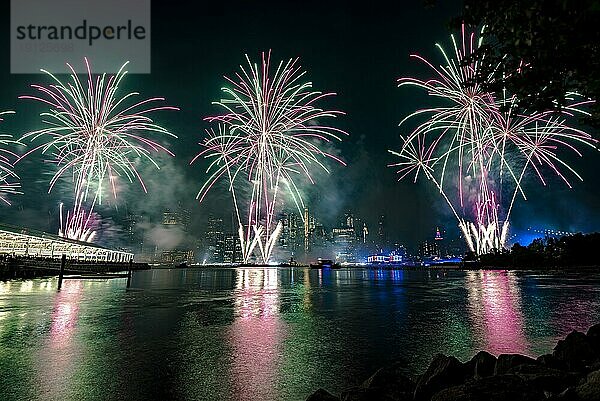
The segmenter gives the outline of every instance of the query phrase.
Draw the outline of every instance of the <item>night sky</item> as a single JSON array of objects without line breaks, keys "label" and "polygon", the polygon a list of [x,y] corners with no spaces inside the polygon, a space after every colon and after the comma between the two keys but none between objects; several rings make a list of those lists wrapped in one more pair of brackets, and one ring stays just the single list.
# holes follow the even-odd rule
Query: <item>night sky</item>
[{"label": "night sky", "polygon": [[[396,78],[403,76],[423,76],[429,72],[408,56],[416,52],[439,64],[441,57],[434,47],[436,42],[449,46],[449,23],[460,11],[460,1],[445,1],[433,6],[420,1],[394,8],[374,10],[298,2],[265,4],[221,2],[196,8],[185,3],[152,1],[152,73],[148,75],[130,75],[127,80],[128,89],[140,91],[144,97],[165,96],[169,104],[180,106],[181,112],[162,112],[154,117],[180,138],[170,144],[177,158],[167,161],[164,169],[145,173],[150,193],[146,196],[138,186],[132,184],[116,205],[107,204],[99,210],[109,225],[116,225],[127,210],[158,217],[164,207],[172,207],[179,201],[192,210],[194,233],[200,233],[209,212],[228,216],[229,197],[222,191],[214,191],[203,205],[193,200],[204,178],[204,164],[189,166],[189,161],[200,149],[198,143],[208,125],[202,118],[218,111],[210,102],[219,99],[224,75],[232,75],[245,60],[244,53],[257,61],[261,51],[272,50],[273,61],[298,57],[316,89],[339,94],[327,102],[327,106],[345,111],[347,115],[329,123],[345,130],[350,134],[337,148],[349,167],[335,167],[330,177],[319,176],[319,183],[305,191],[317,216],[331,227],[343,211],[350,210],[374,227],[378,214],[385,214],[391,239],[405,243],[410,247],[431,235],[438,224],[452,233],[457,231],[454,218],[427,183],[396,182],[394,170],[385,166],[394,160],[387,150],[400,147],[398,123],[404,115],[426,104],[427,98],[416,89],[396,88]],[[572,191],[553,178],[544,189],[531,181],[529,202],[519,202],[513,214],[513,228],[534,227],[586,232],[599,229],[600,177],[597,173],[598,154],[587,150],[584,159],[574,163],[586,181],[575,182]],[[17,166],[25,195],[14,198],[14,206],[0,208],[1,221],[54,232],[57,226],[57,206],[60,200],[68,201],[69,191],[47,194],[47,177],[38,159],[32,159]],[[29,102],[16,100],[18,95],[32,92],[29,83],[49,82],[43,75],[11,75],[9,59],[9,3],[4,1],[0,9],[3,20],[3,33],[0,38],[5,55],[0,64],[0,110],[16,110],[17,115],[9,116],[1,126],[2,130],[18,136],[26,131],[40,127],[39,107]]]}]

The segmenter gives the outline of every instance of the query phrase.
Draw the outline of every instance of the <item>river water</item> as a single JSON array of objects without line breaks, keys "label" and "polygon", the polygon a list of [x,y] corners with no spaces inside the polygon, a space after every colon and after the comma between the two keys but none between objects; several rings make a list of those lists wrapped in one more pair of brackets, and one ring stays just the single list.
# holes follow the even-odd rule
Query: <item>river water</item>
[{"label": "river water", "polygon": [[319,271],[300,268],[242,269],[206,268],[143,271],[135,273],[129,290],[124,279],[101,281],[66,280],[59,293],[56,278],[0,282],[0,400],[302,400],[319,386],[337,392],[363,380],[379,367],[397,359],[404,361],[407,372],[420,373],[435,353],[442,352],[466,360],[482,348],[495,354],[515,352],[534,356],[551,351],[557,339],[574,329],[583,330],[600,321],[600,274],[487,271],[422,271],[347,269],[336,271]]}]

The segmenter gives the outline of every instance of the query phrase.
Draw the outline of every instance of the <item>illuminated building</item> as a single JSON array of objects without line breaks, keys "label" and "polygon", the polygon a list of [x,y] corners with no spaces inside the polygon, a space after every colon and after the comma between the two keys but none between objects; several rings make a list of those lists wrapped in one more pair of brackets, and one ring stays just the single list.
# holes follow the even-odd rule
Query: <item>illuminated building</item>
[{"label": "illuminated building", "polygon": [[353,214],[349,211],[345,213],[344,218],[343,226],[347,227],[348,228],[354,228],[354,218]]},{"label": "illuminated building", "polygon": [[430,258],[438,256],[438,251],[437,246],[435,242],[430,240],[424,240],[419,246],[419,255],[423,258]]},{"label": "illuminated building", "polygon": [[536,234],[541,234],[545,237],[552,238],[559,238],[565,236],[571,236],[576,234],[577,233],[545,228],[540,228],[536,229],[536,228],[529,227],[526,231]]},{"label": "illuminated building", "polygon": [[386,226],[386,222],[385,215],[380,215],[378,221],[377,232],[376,247],[381,251],[382,251],[387,248],[388,242]]},{"label": "illuminated building", "polygon": [[177,226],[182,227],[184,231],[188,231],[190,220],[190,211],[182,207],[181,203],[179,203],[176,209],[165,208],[163,215],[163,219],[162,224],[165,226]]},{"label": "illuminated building", "polygon": [[278,239],[279,246],[284,249],[289,247],[290,227],[289,214],[283,212],[278,214],[277,219],[282,225],[281,233]]},{"label": "illuminated building", "polygon": [[182,263],[190,263],[194,261],[194,253],[192,250],[180,249],[175,249],[171,250],[166,250],[162,251],[160,259],[161,263],[171,264]]},{"label": "illuminated building", "polygon": [[208,219],[207,228],[205,234],[205,244],[207,252],[207,262],[220,263],[224,261],[224,256],[225,246],[224,242],[225,238],[224,232],[223,221],[221,218],[217,218],[211,215]]},{"label": "illuminated building", "polygon": [[333,229],[332,232],[333,242],[336,253],[336,260],[341,263],[346,262],[356,262],[356,246],[357,238],[354,226],[354,218],[351,212],[346,212],[339,227]]},{"label": "illuminated building", "polygon": [[434,239],[436,242],[444,240],[441,233],[439,227],[436,227],[436,233]]},{"label": "illuminated building", "polygon": [[369,255],[367,259],[368,263],[387,263],[389,260],[389,256],[387,256],[382,254],[378,254],[376,255]]},{"label": "illuminated building", "polygon": [[336,249],[336,260],[339,262],[356,262],[355,243],[355,233],[353,228],[343,227],[345,228],[335,228],[332,230],[333,236],[333,242]]},{"label": "illuminated building", "polygon": [[289,213],[289,249],[293,252],[303,248],[303,225],[301,217],[296,213]]},{"label": "illuminated building", "polygon": [[227,233],[224,235],[223,252],[223,263],[239,263],[243,261],[241,246],[238,235],[234,233]]},{"label": "illuminated building", "polygon": [[140,229],[140,225],[144,220],[144,216],[130,212],[126,214],[123,225],[126,236],[126,242],[124,245],[124,247],[139,255],[141,255],[144,259],[144,232]]},{"label": "illuminated building", "polygon": [[136,231],[136,227],[138,220],[138,216],[132,213],[128,213],[125,218],[125,227],[124,227],[128,240],[129,243],[133,243],[136,242],[135,239]]},{"label": "illuminated building", "polygon": [[282,231],[279,240],[279,246],[284,250],[294,253],[304,248],[304,226],[301,218],[297,213],[291,212],[283,212],[278,215],[278,221],[282,221]]},{"label": "illuminated building", "polygon": [[405,256],[393,253],[389,255],[380,254],[372,255],[367,256],[367,262],[375,264],[400,264],[404,262],[404,257]]},{"label": "illuminated building", "polygon": [[[182,207],[180,201],[175,209],[165,208],[163,212],[162,226],[168,229],[178,229],[187,232],[189,227],[190,219],[190,211]],[[194,252],[189,246],[179,245],[173,249],[165,249],[160,251],[159,260],[160,263],[170,264],[175,263],[189,263],[194,261]]]},{"label": "illuminated building", "polygon": [[305,207],[304,211],[303,230],[304,235],[303,236],[303,241],[304,251],[307,256],[314,245],[313,240],[316,224],[314,216],[309,213],[308,207]]},{"label": "illuminated building", "polygon": [[420,244],[419,251],[419,255],[423,258],[433,258],[442,256],[442,246],[443,238],[442,233],[438,227],[436,227],[436,232],[433,240],[428,239],[424,241]]},{"label": "illuminated building", "polygon": [[436,226],[436,233],[434,239],[434,243],[438,257],[442,257],[448,253],[446,248],[443,233],[438,226],[437,228]]},{"label": "illuminated building", "polygon": [[367,226],[365,222],[364,222],[359,218],[354,218],[354,226],[357,239],[357,241],[363,244],[367,244],[367,239],[369,234]]},{"label": "illuminated building", "polygon": [[372,244],[368,240],[369,232],[366,223],[359,218],[354,218],[354,226],[356,241],[355,251],[356,250],[357,261],[365,261],[367,256],[372,250]]},{"label": "illuminated building", "polygon": [[311,248],[321,248],[327,245],[328,237],[326,228],[319,221],[318,223],[315,218],[314,223],[314,228],[311,235]]}]

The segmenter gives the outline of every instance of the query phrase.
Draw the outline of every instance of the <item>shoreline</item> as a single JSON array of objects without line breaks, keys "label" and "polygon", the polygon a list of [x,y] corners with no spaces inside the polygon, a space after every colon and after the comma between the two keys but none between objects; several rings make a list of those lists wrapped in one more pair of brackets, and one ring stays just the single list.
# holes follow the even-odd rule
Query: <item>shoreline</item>
[{"label": "shoreline", "polygon": [[409,377],[403,374],[403,362],[395,362],[376,371],[360,385],[343,390],[339,396],[320,388],[307,397],[306,401],[348,401],[371,400],[400,401],[521,401],[559,401],[585,401],[600,400],[600,323],[589,328],[586,333],[573,331],[564,338],[558,341],[551,354],[540,355],[536,359],[520,354],[502,354],[495,356],[485,351],[480,351],[465,363],[452,356],[437,353],[423,373]]},{"label": "shoreline", "polygon": [[595,271],[600,272],[600,265],[578,266],[548,266],[532,267],[530,266],[521,268],[515,267],[484,266],[468,267],[453,265],[425,266],[391,265],[368,265],[342,266],[337,269],[324,269],[310,268],[309,265],[297,265],[295,266],[283,265],[210,265],[188,265],[184,267],[163,265],[159,266],[154,265],[150,265],[150,269],[175,269],[179,270],[192,269],[215,268],[230,269],[259,269],[263,268],[268,269],[290,268],[316,270],[330,271],[367,270],[399,270],[422,271],[522,271],[537,271],[558,272],[581,271]]},{"label": "shoreline", "polygon": [[[312,269],[307,265],[286,266],[272,265],[190,265],[186,266],[152,265],[146,263],[134,262],[131,270],[191,270],[214,269],[302,269],[328,271],[375,270],[429,271],[445,273],[460,271],[502,271],[551,273],[596,272],[600,273],[600,266],[542,267],[529,267],[523,268],[490,266],[486,267],[467,267],[455,265],[451,266],[416,266],[394,265],[375,265],[343,266],[338,269]],[[53,259],[28,258],[26,261],[22,260],[9,262],[4,261],[0,262],[0,281],[40,278],[48,278],[58,276],[60,261]],[[68,261],[64,274],[97,274],[126,272],[129,268],[129,263],[121,262],[86,262]]]}]

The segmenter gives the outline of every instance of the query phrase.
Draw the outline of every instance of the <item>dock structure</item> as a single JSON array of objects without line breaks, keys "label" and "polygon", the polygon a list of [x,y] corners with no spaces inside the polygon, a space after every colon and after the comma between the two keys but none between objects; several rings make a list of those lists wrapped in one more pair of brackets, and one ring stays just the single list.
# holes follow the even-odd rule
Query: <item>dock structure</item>
[{"label": "dock structure", "polygon": [[56,259],[61,259],[62,255],[65,255],[67,259],[82,262],[108,262],[125,263],[133,260],[134,254],[129,252],[113,250],[95,244],[72,240],[55,235],[36,230],[0,223],[0,254],[22,257],[32,257]]}]

